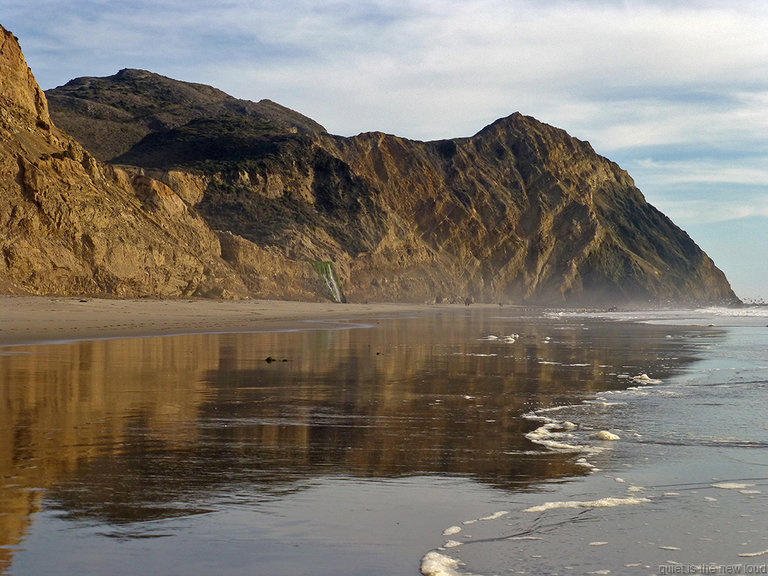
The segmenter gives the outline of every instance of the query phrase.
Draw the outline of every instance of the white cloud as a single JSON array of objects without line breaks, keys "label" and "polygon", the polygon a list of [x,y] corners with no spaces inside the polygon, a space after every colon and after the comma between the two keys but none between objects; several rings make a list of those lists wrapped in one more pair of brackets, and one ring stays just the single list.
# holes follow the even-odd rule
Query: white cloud
[{"label": "white cloud", "polygon": [[681,161],[663,161],[647,158],[638,161],[638,165],[647,176],[669,185],[688,184],[737,184],[762,187],[768,198],[768,157],[761,157],[744,160],[739,160],[732,164],[726,165],[711,161],[703,160]]},{"label": "white cloud", "polygon": [[723,222],[727,222],[750,218],[768,218],[768,199],[764,198],[753,202],[746,203],[737,201],[697,200],[689,200],[681,201],[667,200],[654,203],[657,208],[672,218],[675,223],[684,228],[691,225],[704,225]]},{"label": "white cloud", "polygon": [[[692,133],[687,118],[704,116],[708,107],[681,100],[681,89],[731,95],[740,90],[746,99],[768,81],[768,8],[753,2],[609,2],[526,0],[414,0],[316,3],[308,0],[266,1],[227,0],[211,4],[202,0],[116,3],[73,0],[76,6],[40,0],[25,0],[24,6],[11,11],[17,19],[30,18],[41,5],[52,13],[48,23],[35,18],[35,48],[47,44],[46,59],[38,75],[45,87],[53,86],[45,79],[56,74],[62,83],[94,61],[98,69],[141,66],[218,86],[245,98],[287,100],[339,133],[349,134],[364,130],[383,129],[418,138],[447,137],[475,132],[483,125],[468,126],[467,114],[485,123],[518,110],[563,127],[604,134],[606,140],[617,139],[610,147],[632,146],[637,137],[652,145]],[[745,101],[742,117],[757,117],[749,111],[766,103]],[[650,90],[656,95],[652,99],[641,97]],[[586,118],[578,113],[590,108]]]}]

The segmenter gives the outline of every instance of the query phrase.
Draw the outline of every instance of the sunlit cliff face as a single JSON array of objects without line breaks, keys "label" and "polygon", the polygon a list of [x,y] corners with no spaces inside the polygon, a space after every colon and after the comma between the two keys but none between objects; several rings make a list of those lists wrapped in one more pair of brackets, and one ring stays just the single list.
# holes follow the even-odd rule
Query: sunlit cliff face
[{"label": "sunlit cliff face", "polygon": [[[588,327],[565,321],[533,322],[479,311],[411,319],[393,319],[328,331],[322,323],[308,324],[305,331],[238,335],[207,335],[65,343],[57,345],[10,347],[0,350],[0,551],[6,567],[44,501],[70,518],[90,517],[120,523],[205,511],[202,494],[234,492],[245,485],[268,497],[299,489],[311,478],[329,474],[376,478],[441,473],[464,475],[508,490],[546,479],[583,472],[568,455],[539,453],[523,436],[532,426],[519,416],[533,408],[577,401],[585,394],[618,385],[611,371],[642,369],[663,377],[688,361],[677,349],[675,361],[659,360],[667,343],[657,327],[642,327],[643,338],[629,339],[619,323]],[[520,333],[514,345],[481,339],[485,334]]]}]

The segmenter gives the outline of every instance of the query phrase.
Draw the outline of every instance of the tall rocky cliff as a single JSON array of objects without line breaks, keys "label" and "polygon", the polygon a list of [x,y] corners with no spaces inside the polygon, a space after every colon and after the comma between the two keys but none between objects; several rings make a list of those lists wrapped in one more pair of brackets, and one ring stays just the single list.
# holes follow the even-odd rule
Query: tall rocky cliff
[{"label": "tall rocky cliff", "polygon": [[26,64],[17,40],[10,32],[0,27],[0,231],[0,288],[7,292],[70,294],[109,294],[117,296],[159,295],[164,296],[198,295],[238,297],[247,293],[242,281],[221,258],[219,240],[202,219],[197,215],[168,187],[134,172],[124,171],[99,163],[73,139],[52,125],[45,97]]},{"label": "tall rocky cliff", "polygon": [[206,86],[175,81],[145,71],[124,70],[109,78],[80,78],[47,93],[54,121],[63,125],[86,149],[51,124],[45,96],[36,85],[11,34],[3,31],[2,66],[1,226],[3,234],[0,289],[36,292],[320,298],[329,296],[318,274],[331,262],[348,300],[454,301],[468,297],[490,302],[585,303],[628,302],[737,302],[723,274],[683,231],[650,205],[623,170],[564,132],[518,113],[494,123],[470,138],[421,143],[375,132],[347,138],[330,135],[314,121],[271,102],[248,103]]},{"label": "tall rocky cliff", "polygon": [[[157,128],[140,137],[123,136],[120,154],[103,159],[138,166],[169,182],[173,174],[196,174],[202,186],[187,198],[221,235],[227,258],[250,280],[269,275],[269,265],[249,263],[248,250],[253,245],[295,261],[332,261],[348,298],[356,300],[454,300],[467,295],[483,301],[561,303],[650,302],[736,302],[724,275],[684,232],[646,201],[626,172],[563,131],[518,114],[497,121],[470,138],[421,143],[375,132],[348,138],[337,137],[304,122],[302,131],[236,113],[231,106],[225,115],[218,108],[183,123]],[[77,80],[50,92],[55,117],[67,117],[71,131],[96,152],[100,143],[78,128],[99,125],[107,107],[129,124],[133,107],[120,105],[119,93],[140,94],[156,116],[168,115],[166,101],[179,98],[158,93],[170,87],[168,79],[129,69],[109,78]],[[98,91],[82,92],[83,84],[100,86]]]},{"label": "tall rocky cliff", "polygon": [[[173,297],[190,296],[241,298],[251,294],[238,271],[222,258],[222,246],[218,236],[188,202],[167,185],[144,174],[142,170],[117,168],[94,159],[76,140],[56,128],[51,121],[47,101],[26,64],[17,39],[0,26],[0,293],[18,293],[131,297],[152,296]],[[310,265],[286,265],[278,280],[298,286],[292,296],[322,299],[322,284]],[[194,189],[199,178],[179,173],[170,182],[183,181],[185,190]],[[275,256],[250,245],[252,259],[271,262]]]}]

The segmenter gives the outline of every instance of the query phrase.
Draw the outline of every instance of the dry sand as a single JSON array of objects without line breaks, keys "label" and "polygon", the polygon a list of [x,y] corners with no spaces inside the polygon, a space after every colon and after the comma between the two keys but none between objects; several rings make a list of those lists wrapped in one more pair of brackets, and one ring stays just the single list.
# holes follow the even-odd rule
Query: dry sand
[{"label": "dry sand", "polygon": [[[7,345],[89,339],[201,333],[252,332],[299,328],[306,325],[305,321],[355,318],[359,319],[429,310],[434,310],[436,306],[413,304],[344,304],[254,300],[232,301],[186,299],[172,300],[139,299],[133,300],[32,296],[0,296],[0,345]],[[440,305],[441,310],[452,306]]]}]

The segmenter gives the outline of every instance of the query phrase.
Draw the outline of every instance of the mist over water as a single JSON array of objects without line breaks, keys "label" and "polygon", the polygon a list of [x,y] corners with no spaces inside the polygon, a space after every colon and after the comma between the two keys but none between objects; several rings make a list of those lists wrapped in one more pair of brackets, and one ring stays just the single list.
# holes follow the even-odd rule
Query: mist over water
[{"label": "mist over water", "polygon": [[[621,555],[596,532],[612,520],[625,527],[650,514],[667,515],[666,491],[685,495],[676,502],[695,520],[718,502],[729,509],[760,504],[760,479],[739,490],[709,486],[762,475],[758,447],[768,443],[753,406],[760,371],[768,364],[752,344],[763,334],[756,328],[699,325],[627,322],[581,315],[546,315],[509,308],[439,312],[430,315],[327,324],[306,331],[93,341],[0,349],[0,573],[15,574],[298,574],[417,574],[421,560],[430,551],[466,564],[455,569],[478,574],[562,571],[569,561],[582,570],[617,569]],[[645,537],[622,527],[621,550],[637,549],[642,567],[659,549],[636,543]],[[582,506],[608,497],[620,500],[620,506]],[[604,430],[621,439],[607,442],[593,436]],[[539,512],[526,510],[548,503],[569,502]],[[574,449],[554,449],[541,439],[572,445]],[[695,533],[680,548],[694,554]],[[737,551],[760,551],[757,540]],[[632,380],[643,373],[660,385]],[[706,506],[691,499],[692,484]],[[730,466],[719,465],[724,453]]]}]

